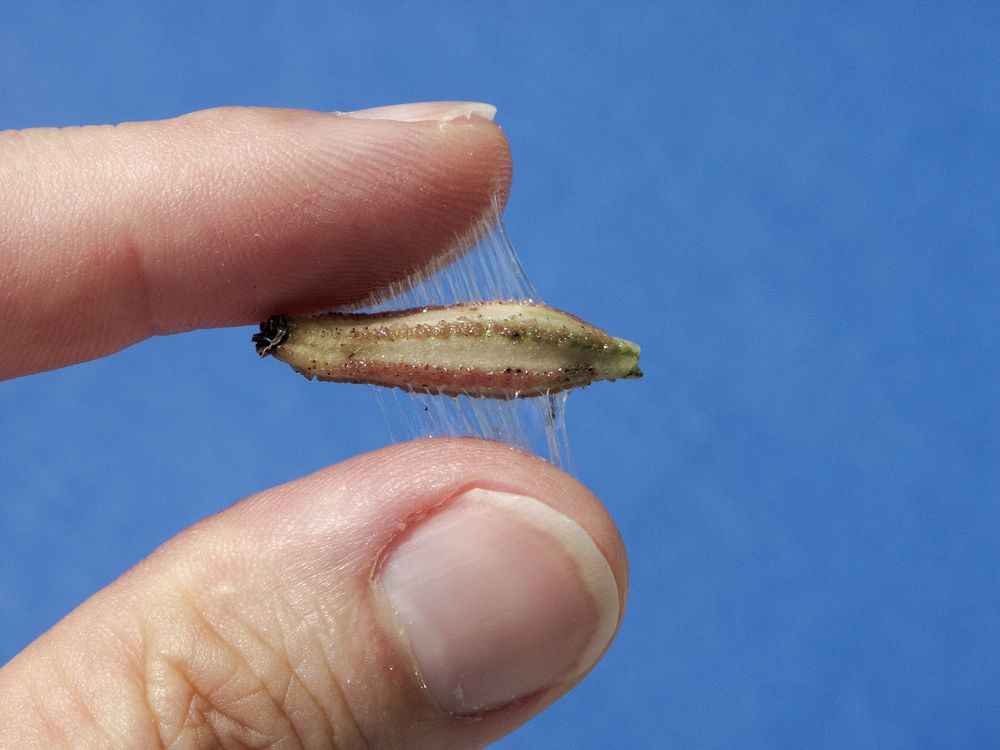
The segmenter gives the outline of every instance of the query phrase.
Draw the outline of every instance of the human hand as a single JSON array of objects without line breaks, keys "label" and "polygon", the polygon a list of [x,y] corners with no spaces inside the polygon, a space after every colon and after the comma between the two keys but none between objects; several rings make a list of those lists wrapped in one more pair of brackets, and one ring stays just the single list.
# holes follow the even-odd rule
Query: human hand
[{"label": "human hand", "polygon": [[[478,747],[512,730],[574,685],[603,652],[619,622],[628,577],[622,542],[600,503],[575,481],[544,462],[497,443],[443,438],[393,446],[253,496],[181,533],[128,573],[85,603],[0,670],[0,747]],[[0,380],[103,356],[148,337],[205,327],[254,324],[276,312],[305,313],[348,304],[420,267],[473,225],[510,186],[509,150],[488,106],[445,103],[386,108],[347,115],[259,109],[212,109],[165,122],[0,133],[0,296],[4,320]]]}]

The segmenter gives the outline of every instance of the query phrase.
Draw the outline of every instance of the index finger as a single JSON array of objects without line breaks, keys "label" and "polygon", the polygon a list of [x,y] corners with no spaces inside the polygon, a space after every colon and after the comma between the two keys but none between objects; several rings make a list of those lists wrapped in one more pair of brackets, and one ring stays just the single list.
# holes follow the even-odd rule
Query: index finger
[{"label": "index finger", "polygon": [[255,323],[275,312],[306,313],[359,301],[375,290],[422,267],[475,226],[496,200],[505,201],[510,181],[510,151],[488,105],[444,103],[383,108],[353,115],[247,108],[207,110],[171,120],[110,126],[0,132],[0,379],[103,356],[153,335],[207,327]]}]

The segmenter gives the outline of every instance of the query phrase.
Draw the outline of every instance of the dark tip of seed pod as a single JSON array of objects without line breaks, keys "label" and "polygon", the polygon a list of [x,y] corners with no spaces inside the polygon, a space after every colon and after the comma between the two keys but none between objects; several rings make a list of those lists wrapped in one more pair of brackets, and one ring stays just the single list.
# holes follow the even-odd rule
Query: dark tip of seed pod
[{"label": "dark tip of seed pod", "polygon": [[288,334],[287,322],[284,316],[278,315],[271,317],[260,324],[260,332],[253,335],[252,340],[255,345],[258,355],[262,358],[272,353],[286,338]]},{"label": "dark tip of seed pod", "polygon": [[627,373],[623,377],[627,379],[638,378],[643,378],[643,373],[640,368],[636,365]]}]

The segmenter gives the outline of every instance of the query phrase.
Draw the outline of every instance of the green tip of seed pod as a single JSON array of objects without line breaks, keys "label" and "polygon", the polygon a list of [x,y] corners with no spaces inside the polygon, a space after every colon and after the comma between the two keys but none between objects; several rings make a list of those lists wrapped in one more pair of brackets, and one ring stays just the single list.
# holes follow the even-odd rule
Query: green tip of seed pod
[{"label": "green tip of seed pod", "polygon": [[623,339],[616,339],[621,352],[624,356],[624,360],[621,364],[623,368],[630,367],[618,376],[624,379],[635,379],[643,377],[643,373],[640,368],[638,363],[641,353],[641,349],[639,345],[633,342]]},{"label": "green tip of seed pod", "polygon": [[284,316],[279,315],[271,317],[260,324],[260,332],[253,335],[252,339],[258,354],[261,358],[269,355],[284,341],[288,334],[287,323]]}]

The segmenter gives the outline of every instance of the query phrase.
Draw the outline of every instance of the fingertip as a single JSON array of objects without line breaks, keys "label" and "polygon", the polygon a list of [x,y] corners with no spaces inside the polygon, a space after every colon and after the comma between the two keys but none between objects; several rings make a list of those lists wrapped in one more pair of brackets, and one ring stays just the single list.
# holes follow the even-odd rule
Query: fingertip
[{"label": "fingertip", "polygon": [[208,327],[256,323],[275,312],[313,312],[359,301],[376,289],[406,277],[449,250],[498,204],[505,203],[511,179],[510,150],[500,128],[481,116],[457,117],[445,122],[365,119],[308,111],[229,107],[194,113],[167,121],[3,134],[0,143],[8,168],[0,181],[0,220],[9,229],[0,284],[11,326],[4,352],[17,353],[17,359],[0,359],[0,377],[9,377],[105,355],[151,335]]},{"label": "fingertip", "polygon": [[[336,516],[337,545],[291,541],[286,548],[296,550],[296,564],[319,581],[323,570],[338,570],[357,582],[357,601],[392,648],[382,652],[376,672],[411,673],[413,681],[397,685],[393,703],[437,723],[438,740],[460,748],[507,733],[571,689],[603,655],[620,625],[629,582],[623,542],[604,506],[576,480],[538,458],[504,444],[465,438],[438,438],[389,446],[297,481],[258,508],[257,523],[273,529],[278,523],[277,513],[304,514],[297,524],[313,531]],[[477,717],[473,726],[449,717]]]},{"label": "fingertip", "polygon": [[[222,735],[235,743],[278,744],[292,735],[320,747],[334,737],[345,746],[478,748],[515,729],[576,684],[607,646],[620,619],[626,581],[619,535],[601,505],[576,481],[542,461],[504,445],[469,439],[436,439],[391,446],[248,498],[186,531],[86,604],[0,672],[0,705],[28,701],[32,680],[49,676],[38,664],[61,665],[59,678],[86,711],[65,712],[63,695],[41,693],[34,713],[12,735],[55,732],[69,736],[106,737],[110,729],[136,747],[165,737],[179,745]],[[86,653],[87,659],[60,663],[60,655]]]},{"label": "fingertip", "polygon": [[273,525],[279,513],[300,512],[319,518],[335,509],[340,526],[365,525],[367,534],[361,536],[369,550],[344,550],[354,558],[386,547],[399,533],[399,525],[411,518],[418,518],[471,488],[535,497],[559,513],[574,520],[591,537],[612,570],[622,604],[628,591],[628,571],[626,549],[607,507],[578,480],[544,460],[507,443],[466,437],[437,437],[393,444],[352,458],[266,493],[245,506],[255,516],[250,524],[265,527]]},{"label": "fingertip", "polygon": [[[195,233],[178,247],[168,228],[135,230],[141,236],[164,237],[145,254],[145,274],[157,326],[162,333],[201,327],[254,323],[274,313],[310,313],[358,302],[376,290],[409,276],[450,250],[508,198],[511,176],[510,150],[501,129],[481,117],[407,122],[298,110],[232,107],[192,114],[186,140],[213,138],[212,155],[223,182],[188,201],[195,209],[183,222]],[[180,252],[189,255],[193,265],[178,274],[170,264]]]}]

